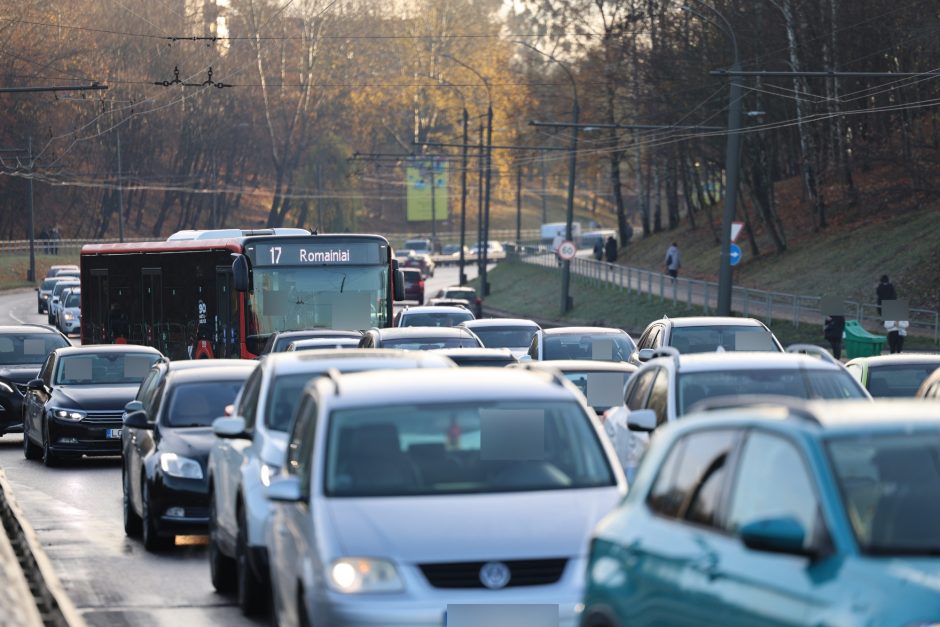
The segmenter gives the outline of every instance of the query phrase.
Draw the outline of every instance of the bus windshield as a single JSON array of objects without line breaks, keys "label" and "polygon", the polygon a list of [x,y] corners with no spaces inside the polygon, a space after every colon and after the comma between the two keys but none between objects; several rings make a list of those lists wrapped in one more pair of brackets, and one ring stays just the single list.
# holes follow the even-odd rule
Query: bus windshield
[{"label": "bus windshield", "polygon": [[324,328],[353,330],[388,326],[387,307],[389,279],[387,266],[350,266],[337,267],[259,267],[254,268],[253,289],[248,296],[248,312],[249,336],[267,336],[276,331],[300,330],[315,328]]}]

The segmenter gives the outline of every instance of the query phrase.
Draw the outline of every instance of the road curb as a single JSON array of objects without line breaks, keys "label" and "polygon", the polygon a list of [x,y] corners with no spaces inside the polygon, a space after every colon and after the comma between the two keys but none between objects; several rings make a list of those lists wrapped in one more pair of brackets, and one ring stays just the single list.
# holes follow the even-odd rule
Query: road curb
[{"label": "road curb", "polygon": [[27,580],[41,618],[41,623],[47,627],[85,627],[85,622],[69,598],[51,562],[42,547],[35,531],[14,499],[12,489],[6,478],[4,470],[0,467],[0,522],[4,528]]}]

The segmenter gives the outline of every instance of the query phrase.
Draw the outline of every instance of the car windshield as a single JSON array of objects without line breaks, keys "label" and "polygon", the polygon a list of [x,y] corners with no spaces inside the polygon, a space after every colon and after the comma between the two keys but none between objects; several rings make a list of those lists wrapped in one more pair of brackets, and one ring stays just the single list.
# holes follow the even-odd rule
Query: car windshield
[{"label": "car windshield", "polygon": [[454,327],[465,321],[474,319],[470,312],[461,313],[455,312],[429,312],[425,313],[403,314],[401,325],[406,327],[417,326],[448,327]]},{"label": "car windshield", "polygon": [[504,326],[500,327],[492,326],[481,326],[472,328],[472,332],[478,336],[486,348],[524,348],[528,347],[538,328],[534,326]]},{"label": "car windshield", "polygon": [[897,365],[875,366],[869,367],[869,378],[867,387],[871,395],[875,397],[913,397],[925,379],[936,369],[940,366],[940,361],[931,363]]},{"label": "car windshield", "polygon": [[66,308],[77,307],[81,307],[81,298],[80,293],[72,293],[65,299],[64,305]]},{"label": "car windshield", "polygon": [[599,372],[595,371],[581,372],[568,371],[563,373],[564,377],[575,385],[587,399],[589,405],[596,408],[602,407],[606,409],[622,403],[624,386],[632,372]]},{"label": "car windshield", "polygon": [[46,358],[50,352],[57,348],[68,346],[69,344],[66,340],[57,334],[47,333],[41,334],[31,333],[0,334],[0,365],[8,366],[41,364]]},{"label": "car windshield", "polygon": [[167,411],[164,415],[163,424],[169,427],[181,428],[210,426],[214,420],[224,414],[225,407],[233,402],[244,381],[243,379],[195,382],[177,385],[172,389]]},{"label": "car windshield", "polygon": [[743,351],[780,352],[780,348],[774,340],[771,332],[765,328],[752,326],[694,326],[690,327],[674,327],[670,339],[670,345],[683,354],[709,352],[716,352],[719,346],[728,351]]},{"label": "car windshield", "polygon": [[433,337],[429,338],[411,337],[405,338],[383,339],[381,342],[381,348],[396,348],[406,350],[431,350],[445,348],[480,348],[479,344],[474,338],[458,337]]},{"label": "car windshield", "polygon": [[334,497],[395,496],[511,492],[589,488],[615,485],[614,477],[589,418],[579,404],[567,401],[547,402],[490,402],[481,400],[471,403],[384,406],[334,411],[330,417],[326,458],[325,492]]},{"label": "car windshield", "polygon": [[273,430],[285,432],[289,430],[295,410],[301,398],[305,386],[312,379],[323,373],[319,372],[306,372],[297,374],[283,375],[274,378],[271,389],[268,394],[265,418],[265,423],[267,427]]},{"label": "car windshield", "polygon": [[69,355],[59,358],[53,383],[61,385],[140,384],[152,365],[161,357],[155,354],[147,353],[102,352],[94,354]]},{"label": "car windshield", "polygon": [[548,335],[543,338],[543,359],[548,360],[571,359],[578,359],[612,361],[627,361],[635,349],[635,345],[629,337],[623,334],[606,333],[608,334],[590,333],[574,335]]},{"label": "car windshield", "polygon": [[63,290],[69,287],[78,287],[79,283],[75,282],[71,282],[61,281],[54,286],[52,292],[54,296],[59,296]]},{"label": "car windshield", "polygon": [[867,398],[856,380],[845,370],[799,369],[762,369],[730,370],[680,373],[677,378],[679,414],[685,414],[694,403],[705,399],[739,395],[776,395],[806,399],[862,399]]},{"label": "car windshield", "polygon": [[40,289],[44,291],[51,291],[52,289],[60,280],[59,278],[48,278],[43,281]]},{"label": "car windshield", "polygon": [[843,504],[860,547],[864,552],[875,555],[940,555],[940,526],[936,523],[940,515],[940,430],[918,430],[902,434],[851,436],[836,437],[827,443],[827,450],[840,490]]}]

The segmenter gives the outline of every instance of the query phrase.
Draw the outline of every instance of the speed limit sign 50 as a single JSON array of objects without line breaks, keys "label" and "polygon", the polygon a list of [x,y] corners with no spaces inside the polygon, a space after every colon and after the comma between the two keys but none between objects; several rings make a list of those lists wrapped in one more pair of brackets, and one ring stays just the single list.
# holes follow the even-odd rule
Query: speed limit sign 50
[{"label": "speed limit sign 50", "polygon": [[568,240],[561,242],[558,248],[558,256],[564,260],[570,260],[574,258],[577,251],[577,246],[571,241]]}]

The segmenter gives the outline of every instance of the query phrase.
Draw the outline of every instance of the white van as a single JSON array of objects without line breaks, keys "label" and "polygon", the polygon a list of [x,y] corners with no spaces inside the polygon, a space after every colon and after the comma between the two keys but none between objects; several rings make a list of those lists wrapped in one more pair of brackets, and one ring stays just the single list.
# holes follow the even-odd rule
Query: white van
[{"label": "white van", "polygon": [[[566,222],[558,222],[556,223],[546,223],[541,226],[541,242],[545,245],[551,247],[552,252],[555,252],[559,243],[565,240],[566,232]],[[578,222],[572,222],[572,239],[576,245],[580,248],[581,244],[581,224]]]}]

